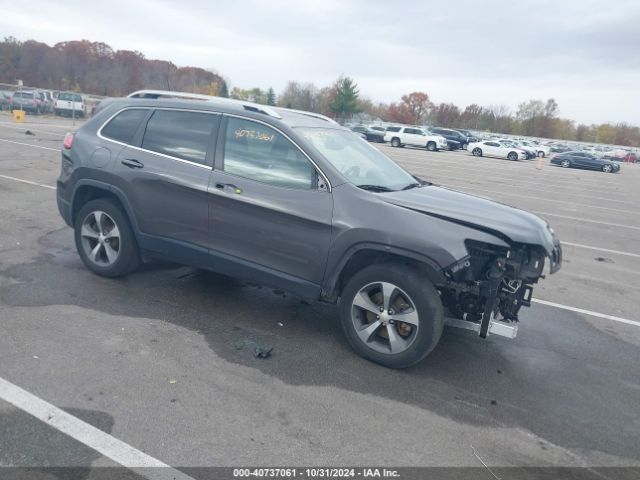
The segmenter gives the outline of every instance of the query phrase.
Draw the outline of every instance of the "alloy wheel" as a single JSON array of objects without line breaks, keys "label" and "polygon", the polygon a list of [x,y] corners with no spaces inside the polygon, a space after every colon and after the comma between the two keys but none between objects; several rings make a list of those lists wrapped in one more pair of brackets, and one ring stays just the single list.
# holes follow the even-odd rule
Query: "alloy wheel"
[{"label": "alloy wheel", "polygon": [[360,289],[352,301],[351,318],[356,332],[360,340],[370,348],[378,352],[388,354],[398,354],[407,350],[415,341],[419,326],[419,317],[415,304],[408,294],[394,284],[385,282],[375,282],[367,285]]},{"label": "alloy wheel", "polygon": [[93,211],[88,214],[83,221],[80,234],[82,247],[88,259],[95,264],[102,267],[106,267],[111,265],[116,262],[119,256],[121,248],[121,238],[119,229],[113,218],[103,211]]}]

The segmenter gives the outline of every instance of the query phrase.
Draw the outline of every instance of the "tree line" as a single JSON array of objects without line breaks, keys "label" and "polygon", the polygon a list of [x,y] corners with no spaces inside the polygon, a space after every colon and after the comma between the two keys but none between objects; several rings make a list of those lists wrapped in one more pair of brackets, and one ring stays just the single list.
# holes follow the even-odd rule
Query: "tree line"
[{"label": "tree line", "polygon": [[107,44],[100,42],[91,42],[87,40],[61,42],[51,46],[32,40],[21,42],[10,36],[0,43],[0,83],[15,84],[18,78],[26,85],[55,90],[70,90],[104,96],[123,96],[141,88],[185,91],[196,93],[228,96],[226,81],[219,74],[197,67],[178,67],[171,62],[162,60],[148,60],[141,52],[126,50],[114,50]]},{"label": "tree line", "polygon": [[21,42],[10,36],[0,43],[0,83],[15,83],[19,78],[27,85],[56,90],[72,90],[104,96],[122,96],[141,88],[176,90],[228,97],[324,114],[341,122],[368,122],[377,120],[414,125],[433,125],[538,137],[640,147],[640,128],[625,123],[590,125],[576,123],[572,120],[560,117],[558,104],[553,98],[546,100],[534,99],[520,103],[515,111],[504,105],[468,105],[463,109],[452,103],[433,103],[427,93],[418,91],[405,94],[397,102],[381,103],[362,96],[354,79],[342,75],[330,85],[319,87],[314,84],[289,81],[278,95],[272,87],[233,88],[229,92],[226,80],[217,73],[197,67],[178,67],[170,61],[146,59],[140,51],[114,50],[107,44],[85,40],[62,42],[51,46],[32,40]]}]

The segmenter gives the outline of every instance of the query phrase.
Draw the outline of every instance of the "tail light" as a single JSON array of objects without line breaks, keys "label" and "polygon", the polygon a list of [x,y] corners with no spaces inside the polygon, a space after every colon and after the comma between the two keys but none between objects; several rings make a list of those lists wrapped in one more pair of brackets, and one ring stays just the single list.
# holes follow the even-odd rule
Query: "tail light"
[{"label": "tail light", "polygon": [[65,135],[63,143],[63,147],[68,150],[72,148],[73,143],[74,139],[74,134],[69,132]]}]

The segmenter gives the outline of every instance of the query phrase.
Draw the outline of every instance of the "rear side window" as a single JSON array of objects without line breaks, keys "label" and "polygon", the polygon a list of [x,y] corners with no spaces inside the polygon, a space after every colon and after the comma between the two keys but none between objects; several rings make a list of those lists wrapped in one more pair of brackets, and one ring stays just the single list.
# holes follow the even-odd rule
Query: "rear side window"
[{"label": "rear side window", "polygon": [[213,114],[193,112],[161,110],[156,110],[148,123],[142,144],[142,148],[159,153],[205,165],[207,148],[212,136],[213,130],[218,120],[218,116]]},{"label": "rear side window", "polygon": [[106,126],[102,128],[101,135],[107,138],[124,143],[130,143],[138,128],[142,120],[146,117],[148,110],[146,109],[131,109],[123,111],[113,118],[109,122]]}]

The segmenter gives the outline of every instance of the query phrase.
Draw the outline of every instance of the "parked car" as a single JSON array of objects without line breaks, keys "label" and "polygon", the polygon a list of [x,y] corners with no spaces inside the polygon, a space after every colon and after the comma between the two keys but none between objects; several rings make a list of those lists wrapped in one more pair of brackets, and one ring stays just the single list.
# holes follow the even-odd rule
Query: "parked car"
[{"label": "parked car", "polygon": [[53,92],[49,90],[44,90],[40,92],[44,95],[44,108],[42,109],[43,113],[52,113],[54,108],[55,100],[54,95],[53,97]]},{"label": "parked car", "polygon": [[37,115],[40,113],[41,109],[39,96],[33,90],[23,90],[14,92],[11,99],[10,108],[11,111],[20,110]]},{"label": "parked car", "polygon": [[84,99],[81,94],[70,92],[60,92],[55,102],[54,111],[55,115],[60,116],[74,116],[84,117],[86,114],[86,104]]},{"label": "parked car", "polygon": [[505,139],[497,141],[502,145],[508,148],[513,148],[524,151],[528,160],[533,159],[537,157],[537,150],[523,145],[519,142],[514,140],[503,140]]},{"label": "parked car", "polygon": [[555,153],[561,153],[574,150],[575,149],[565,144],[557,143],[550,145],[550,152]]},{"label": "parked car", "polygon": [[64,221],[74,228],[77,252],[88,269],[103,277],[118,277],[131,272],[143,261],[162,258],[288,290],[305,298],[338,304],[341,327],[356,353],[388,367],[403,368],[420,361],[437,345],[445,324],[476,330],[484,338],[488,333],[515,337],[519,308],[530,305],[533,286],[541,278],[547,260],[552,274],[562,266],[561,244],[550,226],[537,216],[503,204],[446,189],[418,179],[329,118],[317,114],[270,107],[242,101],[173,92],[141,91],[109,103],[75,133],[65,136],[56,201]]},{"label": "parked car", "polygon": [[471,152],[474,156],[484,156],[504,158],[514,161],[527,159],[527,153],[521,149],[505,145],[495,140],[486,140],[488,141],[477,142],[469,144],[467,150]]},{"label": "parked car", "polygon": [[522,140],[518,142],[523,146],[533,149],[536,151],[538,157],[544,158],[550,155],[551,151],[550,147],[545,145],[526,140]]},{"label": "parked car", "polygon": [[377,142],[384,143],[384,132],[377,131],[363,125],[352,126],[351,129],[352,131],[360,133],[364,136],[367,141]]},{"label": "parked car", "polygon": [[583,151],[569,151],[557,155],[551,158],[550,163],[552,164],[561,166],[565,168],[577,168],[595,170],[599,170],[608,173],[616,173],[620,171],[620,164],[613,161],[604,159]]},{"label": "parked car", "polygon": [[481,140],[481,138],[469,130],[463,129],[453,129],[456,130],[462,134],[466,137],[467,137],[467,144],[470,143],[477,142]]},{"label": "parked car", "polygon": [[466,149],[468,144],[470,143],[470,138],[459,131],[451,129],[436,127],[431,127],[430,131],[434,134],[440,135],[446,138],[447,140],[455,142],[458,144],[458,148]]},{"label": "parked car", "polygon": [[0,90],[0,111],[9,110],[10,110],[11,100],[11,99],[13,95],[13,91]]},{"label": "parked car", "polygon": [[395,147],[402,147],[406,145],[412,146],[423,147],[430,151],[435,151],[447,148],[447,140],[442,136],[433,134],[423,129],[412,127],[405,127],[394,126],[387,127],[387,131],[384,137],[384,141],[390,143]]}]

